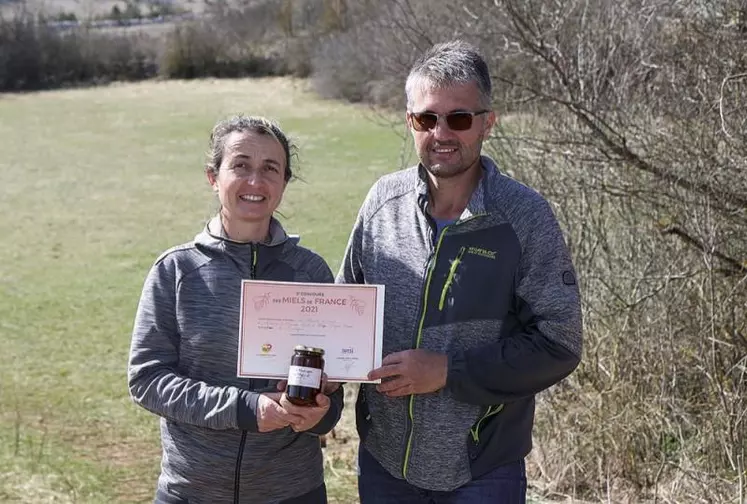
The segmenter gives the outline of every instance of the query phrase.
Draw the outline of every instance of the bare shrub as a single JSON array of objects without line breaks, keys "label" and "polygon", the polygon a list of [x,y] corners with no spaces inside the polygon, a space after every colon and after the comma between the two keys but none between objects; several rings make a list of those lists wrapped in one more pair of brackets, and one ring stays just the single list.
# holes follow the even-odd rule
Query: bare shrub
[{"label": "bare shrub", "polygon": [[539,397],[532,466],[533,480],[546,494],[634,503],[649,499],[671,502],[744,502],[747,485],[747,123],[746,4],[741,0],[621,0],[468,0],[458,3],[393,0],[380,4],[374,17],[324,42],[313,76],[330,95],[369,100],[364,83],[385,79],[403,79],[413,55],[404,42],[419,51],[434,42],[459,36],[481,45],[496,78],[494,100],[497,111],[506,114],[489,148],[507,172],[537,188],[551,200],[565,229],[581,281],[585,318],[585,353],[580,369],[567,380]]},{"label": "bare shrub", "polygon": [[217,0],[209,5],[204,19],[177,26],[167,37],[160,61],[160,75],[167,78],[191,78],[207,76],[226,77],[282,75],[308,76],[311,72],[311,56],[315,43],[316,27],[307,23],[322,22],[309,15],[321,1],[306,0],[302,2],[272,1],[239,1]]},{"label": "bare shrub", "polygon": [[372,42],[377,39],[377,31],[375,27],[364,25],[356,26],[343,34],[331,36],[320,41],[312,57],[312,82],[317,93],[326,98],[341,99],[352,102],[371,101],[371,87],[373,83],[380,81],[379,62],[371,51],[360,53],[357,44],[365,40]]},{"label": "bare shrub", "polygon": [[83,28],[71,31],[61,32],[45,24],[25,10],[19,10],[9,18],[0,18],[0,90],[10,91],[44,89],[83,84],[94,84],[116,80],[138,80],[155,76],[155,52],[146,36],[129,36],[121,34],[105,34]]},{"label": "bare shrub", "polygon": [[311,55],[316,42],[315,38],[316,30],[313,23],[317,22],[309,13],[314,5],[321,2],[309,0],[289,2],[284,0],[264,2],[232,2],[221,0],[211,4],[208,14],[211,26],[217,31],[227,44],[264,57],[268,64],[268,72],[278,75],[291,75],[304,78],[311,74]]},{"label": "bare shrub", "polygon": [[305,36],[297,36],[281,39],[274,43],[269,45],[267,51],[277,68],[276,73],[284,75],[290,75],[301,78],[308,78],[312,73],[312,56],[316,42],[316,38]]},{"label": "bare shrub", "polygon": [[200,21],[177,25],[166,37],[159,61],[159,75],[165,78],[175,78],[188,79],[204,77],[224,77],[266,76],[282,73],[283,67],[266,54],[261,46],[247,43],[236,43],[218,26],[211,22]]},{"label": "bare shrub", "polygon": [[[382,2],[365,1],[350,4],[346,10],[345,29],[322,38],[319,42],[313,58],[312,82],[318,93],[325,97],[367,102],[382,106],[400,108],[404,107],[404,83],[407,72],[415,57],[435,41],[424,35],[418,23],[432,13],[445,12],[448,3],[441,0],[410,2],[389,1]],[[428,19],[428,23],[438,23],[437,19]]]},{"label": "bare shrub", "polygon": [[504,128],[493,147],[511,160],[513,171],[554,200],[571,242],[583,285],[585,303],[586,355],[579,370],[566,385],[545,394],[538,420],[536,462],[545,477],[547,491],[601,498],[626,495],[635,502],[645,496],[685,502],[740,502],[744,499],[747,416],[747,312],[747,154],[743,112],[747,89],[734,84],[747,67],[741,33],[683,2],[558,2],[556,11],[542,7],[537,2],[506,1],[484,5],[495,30],[504,39],[505,58],[524,61],[527,74],[501,75],[498,102],[541,119]]}]

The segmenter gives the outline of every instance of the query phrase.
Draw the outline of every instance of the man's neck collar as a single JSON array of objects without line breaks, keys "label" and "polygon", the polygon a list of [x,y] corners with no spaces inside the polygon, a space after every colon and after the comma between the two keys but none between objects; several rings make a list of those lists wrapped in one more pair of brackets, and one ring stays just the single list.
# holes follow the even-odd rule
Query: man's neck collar
[{"label": "man's neck collar", "polygon": [[481,162],[477,166],[472,168],[460,176],[446,179],[435,177],[424,169],[428,191],[428,201],[429,213],[434,217],[442,219],[455,219],[460,217],[468,206],[473,195],[484,175],[484,170]]}]

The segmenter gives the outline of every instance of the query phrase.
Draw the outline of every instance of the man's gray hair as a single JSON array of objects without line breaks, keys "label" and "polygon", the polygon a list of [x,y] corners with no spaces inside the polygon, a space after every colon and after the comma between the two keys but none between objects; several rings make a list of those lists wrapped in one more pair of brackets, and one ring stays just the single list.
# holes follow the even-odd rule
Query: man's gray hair
[{"label": "man's gray hair", "polygon": [[414,90],[420,86],[436,88],[441,88],[473,82],[477,84],[480,94],[480,102],[486,108],[490,108],[492,87],[488,66],[476,47],[460,39],[448,42],[437,44],[428,49],[413,65],[408,76],[405,87],[408,111],[412,107]]}]

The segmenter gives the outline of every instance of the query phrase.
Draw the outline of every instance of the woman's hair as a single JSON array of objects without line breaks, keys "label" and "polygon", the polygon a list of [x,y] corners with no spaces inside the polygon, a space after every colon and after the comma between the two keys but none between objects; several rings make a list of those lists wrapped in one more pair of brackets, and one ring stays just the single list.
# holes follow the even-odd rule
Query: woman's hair
[{"label": "woman's hair", "polygon": [[205,170],[217,176],[223,157],[226,138],[233,132],[245,132],[269,135],[276,139],[282,145],[285,155],[285,169],[284,178],[287,183],[294,177],[291,165],[291,158],[296,155],[296,146],[291,143],[285,134],[275,122],[263,117],[238,115],[220,121],[214,126],[210,138],[209,150]]}]

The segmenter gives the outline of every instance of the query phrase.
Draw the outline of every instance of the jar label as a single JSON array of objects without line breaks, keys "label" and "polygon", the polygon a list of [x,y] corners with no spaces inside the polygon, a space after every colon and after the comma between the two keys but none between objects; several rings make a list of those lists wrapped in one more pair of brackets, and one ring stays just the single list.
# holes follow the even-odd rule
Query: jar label
[{"label": "jar label", "polygon": [[289,369],[288,380],[288,385],[300,386],[312,388],[316,389],[320,388],[322,375],[322,369],[302,366],[295,366],[291,365]]}]

